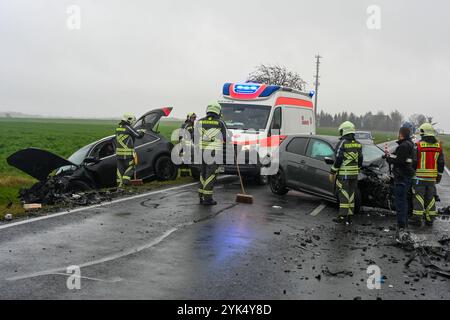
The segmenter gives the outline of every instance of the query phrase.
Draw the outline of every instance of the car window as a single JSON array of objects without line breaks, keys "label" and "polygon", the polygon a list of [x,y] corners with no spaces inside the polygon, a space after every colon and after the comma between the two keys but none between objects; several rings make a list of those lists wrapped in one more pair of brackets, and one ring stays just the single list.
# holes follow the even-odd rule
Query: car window
[{"label": "car window", "polygon": [[306,155],[309,157],[319,160],[324,160],[325,157],[328,157],[333,158],[334,154],[334,150],[333,149],[327,142],[320,140],[315,139],[311,139],[310,143],[309,143]]},{"label": "car window", "polygon": [[281,130],[282,124],[282,112],[280,107],[279,107],[275,109],[273,116],[271,127],[272,130]]},{"label": "car window", "polygon": [[304,155],[305,153],[306,146],[308,139],[309,138],[293,138],[289,143],[286,148],[286,151],[292,153],[300,155]]},{"label": "car window", "polygon": [[114,140],[109,140],[98,144],[93,148],[89,155],[91,157],[98,159],[102,159],[106,157],[111,156],[115,154],[115,145]]},{"label": "car window", "polygon": [[364,162],[371,162],[380,159],[384,154],[383,150],[382,150],[378,147],[374,145],[363,145],[362,148],[362,150]]}]

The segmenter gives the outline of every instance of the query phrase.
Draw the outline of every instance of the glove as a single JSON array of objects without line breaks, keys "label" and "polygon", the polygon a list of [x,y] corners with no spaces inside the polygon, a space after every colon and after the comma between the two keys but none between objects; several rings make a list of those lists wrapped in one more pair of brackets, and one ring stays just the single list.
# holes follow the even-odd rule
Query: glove
[{"label": "glove", "polygon": [[329,179],[330,183],[334,184],[336,178],[336,174],[330,173],[329,175]]},{"label": "glove", "polygon": [[442,175],[438,175],[436,180],[436,184],[439,184],[440,183],[442,179]]}]

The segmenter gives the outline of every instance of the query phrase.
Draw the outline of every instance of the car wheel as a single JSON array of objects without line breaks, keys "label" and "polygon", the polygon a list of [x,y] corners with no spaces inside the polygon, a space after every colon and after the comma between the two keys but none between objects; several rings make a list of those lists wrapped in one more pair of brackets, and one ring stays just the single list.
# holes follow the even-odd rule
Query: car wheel
[{"label": "car wheel", "polygon": [[157,179],[161,181],[172,180],[176,179],[177,173],[177,169],[175,165],[173,163],[170,157],[165,155],[162,155],[155,161],[154,170]]},{"label": "car wheel", "polygon": [[276,175],[270,176],[269,179],[269,185],[272,192],[277,195],[284,195],[288,193],[289,191],[285,184],[285,179],[283,171],[279,170]]}]

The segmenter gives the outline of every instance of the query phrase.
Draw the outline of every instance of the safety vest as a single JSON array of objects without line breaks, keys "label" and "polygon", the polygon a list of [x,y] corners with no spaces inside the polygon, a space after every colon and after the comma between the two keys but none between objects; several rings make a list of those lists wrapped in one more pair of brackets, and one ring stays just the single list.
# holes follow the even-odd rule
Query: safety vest
[{"label": "safety vest", "polygon": [[438,167],[437,162],[439,157],[442,152],[442,147],[439,142],[435,143],[429,143],[424,141],[420,141],[416,143],[417,149],[417,159],[416,178],[420,180],[436,181],[438,174]]},{"label": "safety vest", "polygon": [[359,153],[362,147],[361,144],[353,140],[354,141],[344,142],[342,146],[344,159],[340,168],[334,168],[333,170],[338,171],[338,176],[355,177],[359,176],[359,164],[358,166],[359,158]]},{"label": "safety vest", "polygon": [[212,117],[209,117],[199,120],[198,125],[199,131],[199,148],[202,150],[215,150],[217,151],[222,150],[223,146],[222,124],[220,120],[215,119]]},{"label": "safety vest", "polygon": [[117,141],[116,154],[117,156],[124,159],[133,158],[134,154],[134,142],[132,138],[127,132],[126,128],[119,126],[116,130],[116,143]]}]

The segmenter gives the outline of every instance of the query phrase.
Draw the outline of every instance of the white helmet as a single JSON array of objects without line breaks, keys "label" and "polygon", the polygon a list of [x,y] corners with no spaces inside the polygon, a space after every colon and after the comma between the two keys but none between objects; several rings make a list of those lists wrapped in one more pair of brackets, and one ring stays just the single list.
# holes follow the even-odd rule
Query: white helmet
[{"label": "white helmet", "polygon": [[127,113],[123,115],[122,120],[122,121],[127,122],[131,125],[132,125],[136,122],[136,118],[133,114],[129,114]]}]

